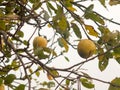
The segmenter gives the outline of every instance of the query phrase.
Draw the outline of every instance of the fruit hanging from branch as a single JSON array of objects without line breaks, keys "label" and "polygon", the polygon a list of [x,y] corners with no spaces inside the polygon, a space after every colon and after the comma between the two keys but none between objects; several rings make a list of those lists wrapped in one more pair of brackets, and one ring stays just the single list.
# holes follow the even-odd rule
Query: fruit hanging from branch
[{"label": "fruit hanging from branch", "polygon": [[81,57],[86,59],[93,55],[95,53],[96,47],[93,41],[92,41],[88,39],[83,39],[79,41],[77,48],[78,53]]},{"label": "fruit hanging from branch", "polygon": [[33,41],[33,45],[34,49],[41,47],[46,47],[47,45],[47,39],[41,36],[36,36],[38,37],[35,37]]}]

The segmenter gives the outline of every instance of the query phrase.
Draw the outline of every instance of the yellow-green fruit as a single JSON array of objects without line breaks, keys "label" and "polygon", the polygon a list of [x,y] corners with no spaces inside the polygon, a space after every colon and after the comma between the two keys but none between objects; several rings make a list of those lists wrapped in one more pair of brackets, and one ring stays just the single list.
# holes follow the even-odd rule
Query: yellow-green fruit
[{"label": "yellow-green fruit", "polygon": [[38,36],[34,38],[33,43],[33,47],[35,48],[42,47],[46,47],[47,45],[47,39],[43,37],[39,36]]},{"label": "yellow-green fruit", "polygon": [[77,47],[78,54],[83,58],[87,58],[86,59],[93,55],[95,53],[96,47],[93,41],[92,41],[88,39],[82,39],[84,40],[80,40]]},{"label": "yellow-green fruit", "polygon": [[0,86],[0,90],[5,90],[4,84],[1,84]]}]

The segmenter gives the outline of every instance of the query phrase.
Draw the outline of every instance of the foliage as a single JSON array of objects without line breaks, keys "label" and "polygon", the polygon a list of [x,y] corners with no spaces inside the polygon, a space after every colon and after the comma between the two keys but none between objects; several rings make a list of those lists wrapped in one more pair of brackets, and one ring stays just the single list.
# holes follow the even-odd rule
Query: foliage
[{"label": "foliage", "polygon": [[[119,30],[114,31],[107,27],[107,21],[113,24],[120,25],[120,23],[115,22],[111,19],[105,17],[101,14],[97,13],[94,9],[94,4],[90,4],[87,6],[81,3],[87,2],[87,0],[0,0],[0,84],[4,83],[6,87],[15,90],[44,90],[52,90],[53,88],[56,90],[70,90],[70,86],[74,88],[71,90],[77,90],[81,83],[85,87],[89,89],[94,88],[95,84],[91,81],[96,80],[100,82],[106,83],[110,85],[109,90],[118,90],[119,86],[119,78],[114,79],[113,81],[109,82],[91,77],[86,73],[80,70],[82,65],[93,60],[97,58],[99,63],[98,68],[99,66],[100,71],[104,71],[107,67],[111,58],[116,60],[120,65],[120,34]],[[55,59],[59,57],[63,57],[66,61],[70,62],[71,58],[66,56],[70,49],[76,50],[77,44],[80,39],[84,38],[84,34],[86,38],[91,39],[95,43],[97,48],[96,55],[82,62],[82,60],[78,63],[68,67],[69,68],[64,68],[50,67],[49,65],[54,62]],[[48,40],[48,46],[45,48],[38,48],[34,50],[31,47],[33,39],[36,33],[40,36],[46,36]],[[107,4],[111,5],[111,6],[115,5],[120,4],[120,0],[110,0],[107,3],[106,0],[98,0],[102,7],[107,8]],[[22,29],[27,25],[33,27],[33,32],[26,40],[25,36],[31,31]],[[41,33],[46,26],[48,30],[52,30],[53,36],[49,37],[45,34]],[[47,80],[42,82],[39,79],[42,74],[43,72],[43,76],[47,76],[50,81],[47,82]],[[32,80],[37,84],[36,86],[31,84]],[[78,83],[78,87],[73,87]],[[65,76],[61,73],[66,72]],[[87,21],[94,23],[93,25]],[[88,0],[93,3],[93,0]],[[58,80],[62,78],[62,81]]]},{"label": "foliage", "polygon": [[[111,86],[110,84],[109,90],[120,90],[119,86],[120,88],[119,80],[120,82],[120,78],[116,78],[111,81]],[[116,84],[116,88],[115,86]]]}]

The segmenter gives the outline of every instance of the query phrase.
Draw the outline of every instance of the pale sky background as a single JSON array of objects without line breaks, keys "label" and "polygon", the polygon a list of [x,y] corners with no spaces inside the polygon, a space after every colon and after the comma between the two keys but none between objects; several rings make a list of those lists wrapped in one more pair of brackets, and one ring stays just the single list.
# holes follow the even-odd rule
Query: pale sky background
[{"label": "pale sky background", "polygon": [[[110,81],[116,77],[120,77],[120,66],[115,60],[111,59],[109,62],[109,64],[106,69],[102,72],[99,70],[98,65],[98,60],[96,59],[94,60],[89,62],[83,65],[85,66],[81,67],[88,70],[85,71],[84,69],[83,71],[88,73],[91,77],[97,78],[105,81]],[[112,17],[114,21],[119,22],[120,22],[120,12],[119,14],[120,5],[111,6],[107,5],[107,10],[103,7],[101,5],[97,0],[94,0],[94,2],[89,1],[88,3],[88,1],[83,4],[90,6],[88,5],[92,3],[94,3],[95,4],[94,11],[96,11],[102,15],[103,15],[108,18],[112,19]],[[76,53],[78,52],[70,48],[69,53],[64,55],[69,56],[70,62],[65,61],[63,57],[60,57],[54,60],[50,65],[50,66],[55,67],[59,67],[61,68],[68,67],[76,63],[81,62],[81,60],[84,60]],[[108,85],[104,83],[101,83],[97,81],[92,81],[95,83],[95,90],[107,90],[108,89]],[[25,34],[26,37],[25,38],[29,37],[29,35],[31,35],[34,29],[33,27],[29,26],[24,26],[24,28],[22,29],[28,31],[26,32],[30,34]],[[120,30],[120,26],[118,26],[114,24],[107,22],[107,24],[111,29],[112,30]],[[46,29],[45,34],[43,31],[44,36],[45,35],[47,35],[47,37],[51,37],[53,34],[50,30],[49,32],[47,30],[49,29],[47,28],[43,28]],[[44,79],[42,76],[42,74],[39,79],[39,80],[44,81],[46,77],[46,75]],[[81,90],[94,90],[94,89],[87,89],[83,87],[82,88]],[[48,32],[47,34],[46,32]]]}]

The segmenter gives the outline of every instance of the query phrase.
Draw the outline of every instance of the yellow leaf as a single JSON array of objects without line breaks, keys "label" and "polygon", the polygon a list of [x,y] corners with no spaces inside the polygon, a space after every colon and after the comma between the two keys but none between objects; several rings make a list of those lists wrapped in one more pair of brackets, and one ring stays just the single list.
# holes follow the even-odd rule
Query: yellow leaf
[{"label": "yellow leaf", "polygon": [[57,53],[53,50],[51,48],[51,52],[53,56],[57,56]]},{"label": "yellow leaf", "polygon": [[38,71],[35,73],[38,78],[40,76],[40,72]]},{"label": "yellow leaf", "polygon": [[49,80],[53,80],[53,77],[48,73],[47,72],[47,77]]},{"label": "yellow leaf", "polygon": [[52,27],[50,24],[46,25],[50,28]]},{"label": "yellow leaf", "polygon": [[60,29],[60,30],[65,31],[66,30],[68,26],[66,18],[64,15],[62,15],[60,21],[59,19],[58,25]]},{"label": "yellow leaf", "polygon": [[120,1],[118,0],[110,0],[109,3],[111,6],[114,5],[120,4]]},{"label": "yellow leaf", "polygon": [[74,7],[70,6],[72,7],[67,7],[68,10],[73,11],[71,12],[77,11]]},{"label": "yellow leaf", "polygon": [[54,49],[49,48],[45,47],[47,48],[43,48],[44,52],[51,54],[54,56],[57,56],[57,54],[54,50]]},{"label": "yellow leaf", "polygon": [[68,52],[69,48],[67,43],[64,38],[60,38],[58,39],[59,41],[60,46],[64,47],[66,52]]},{"label": "yellow leaf", "polygon": [[58,77],[59,75],[58,71],[53,69],[50,69],[49,72],[51,74],[48,74],[52,77],[53,76],[54,77]]},{"label": "yellow leaf", "polygon": [[87,30],[90,35],[98,37],[98,32],[96,32],[93,26],[89,25],[85,25],[85,29]]},{"label": "yellow leaf", "polygon": [[43,88],[38,89],[41,90],[47,90],[49,89]]}]

